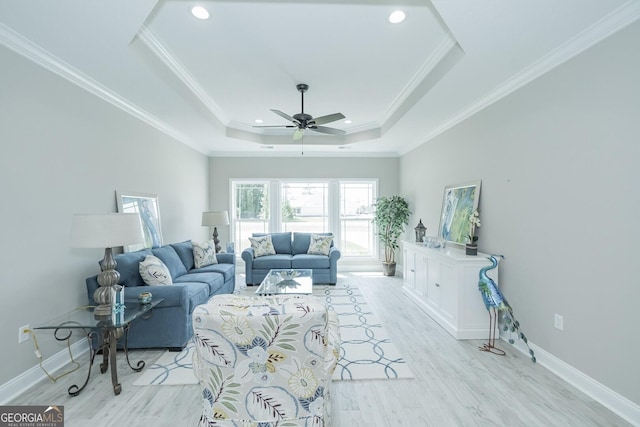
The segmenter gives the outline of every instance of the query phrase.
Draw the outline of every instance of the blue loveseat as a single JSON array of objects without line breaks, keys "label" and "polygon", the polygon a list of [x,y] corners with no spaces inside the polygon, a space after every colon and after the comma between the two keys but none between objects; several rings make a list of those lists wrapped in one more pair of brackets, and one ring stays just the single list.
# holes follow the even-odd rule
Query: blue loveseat
[{"label": "blue loveseat", "polygon": [[[313,284],[325,283],[335,285],[337,281],[337,262],[341,255],[340,251],[332,243],[328,256],[308,254],[311,233],[293,232],[293,239],[290,231],[280,233],[270,233],[272,241],[276,254],[256,257],[253,248],[243,249],[242,258],[245,263],[246,283],[250,285],[260,284],[270,269],[313,269]],[[253,238],[268,235],[264,233],[253,233]],[[333,235],[330,233],[312,233],[323,235]]]},{"label": "blue loveseat", "polygon": [[[191,315],[196,306],[207,302],[213,295],[233,293],[235,286],[235,254],[215,254],[219,263],[196,269],[191,240],[151,249],[147,249],[115,255],[117,270],[120,274],[120,284],[124,286],[125,302],[132,300],[136,301],[141,292],[151,292],[154,299],[164,298],[164,301],[154,308],[150,317],[138,319],[131,324],[128,336],[128,348],[169,348],[176,351],[184,348],[193,333]],[[139,273],[139,264],[148,255],[154,255],[166,265],[172,277],[173,285],[147,286]],[[93,297],[95,291],[99,286],[96,275],[85,279],[90,304],[95,304]]]}]

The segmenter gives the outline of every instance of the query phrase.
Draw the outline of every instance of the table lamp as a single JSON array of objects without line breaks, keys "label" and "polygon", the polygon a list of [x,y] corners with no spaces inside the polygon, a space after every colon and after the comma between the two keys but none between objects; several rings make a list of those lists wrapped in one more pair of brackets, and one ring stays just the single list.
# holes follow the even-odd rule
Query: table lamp
[{"label": "table lamp", "polygon": [[217,226],[229,225],[229,219],[227,211],[214,211],[212,212],[203,212],[202,217],[202,226],[214,226],[213,237],[216,253],[219,253],[221,250],[220,242],[218,238]]},{"label": "table lamp", "polygon": [[110,214],[75,214],[72,221],[71,240],[71,246],[77,248],[105,248],[104,259],[100,261],[101,271],[97,278],[100,287],[94,292],[94,300],[99,304],[94,311],[96,316],[111,315],[115,298],[116,289],[120,276],[119,272],[115,270],[117,264],[113,256],[112,248],[125,245],[139,243],[144,241],[139,215],[135,213],[112,213]]}]

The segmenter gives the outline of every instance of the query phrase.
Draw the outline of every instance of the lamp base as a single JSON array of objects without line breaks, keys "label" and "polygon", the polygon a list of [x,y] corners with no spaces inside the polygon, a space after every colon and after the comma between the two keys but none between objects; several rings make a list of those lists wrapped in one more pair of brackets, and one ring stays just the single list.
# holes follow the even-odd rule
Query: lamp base
[{"label": "lamp base", "polygon": [[218,234],[217,227],[214,227],[213,236],[212,235],[215,248],[215,252],[218,253],[222,252],[221,251],[220,241],[218,238]]},{"label": "lamp base", "polygon": [[106,317],[110,318],[113,312],[111,305],[103,304],[99,304],[94,310],[94,316]]}]

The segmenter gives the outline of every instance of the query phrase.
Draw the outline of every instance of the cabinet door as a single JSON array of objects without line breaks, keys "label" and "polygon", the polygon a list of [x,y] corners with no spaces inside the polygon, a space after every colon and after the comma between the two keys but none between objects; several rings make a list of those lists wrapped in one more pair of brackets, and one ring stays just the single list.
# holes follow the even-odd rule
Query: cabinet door
[{"label": "cabinet door", "polygon": [[415,267],[416,252],[405,248],[403,251],[404,265],[404,275],[403,280],[406,287],[411,290],[415,290],[416,286],[416,265]]},{"label": "cabinet door", "polygon": [[440,307],[440,262],[432,258],[425,258],[426,266],[426,278],[425,301],[434,311],[439,311]]},{"label": "cabinet door", "polygon": [[427,289],[429,261],[428,257],[422,254],[416,253],[415,262],[415,290],[417,294],[423,297],[427,294]]},{"label": "cabinet door", "polygon": [[456,270],[454,266],[444,263],[440,263],[439,267],[440,275],[439,281],[440,287],[440,314],[453,325],[457,325],[457,314],[458,310],[457,306],[458,296],[459,282],[455,274]]}]

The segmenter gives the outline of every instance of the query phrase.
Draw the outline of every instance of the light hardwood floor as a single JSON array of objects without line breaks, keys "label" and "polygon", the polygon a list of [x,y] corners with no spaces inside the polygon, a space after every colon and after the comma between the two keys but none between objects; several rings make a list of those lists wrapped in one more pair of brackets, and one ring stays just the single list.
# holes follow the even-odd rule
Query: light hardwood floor
[{"label": "light hardwood floor", "polygon": [[[332,386],[335,398],[334,427],[409,426],[629,426],[627,422],[537,364],[532,364],[528,358],[502,341],[498,344],[508,352],[505,358],[478,351],[481,340],[456,341],[403,295],[401,278],[386,278],[377,273],[346,273],[338,279],[358,286],[414,373],[414,379],[388,380],[334,381]],[[65,391],[70,384],[83,383],[86,367],[54,383],[42,382],[9,404],[65,405],[65,426],[167,426],[176,427],[196,425],[200,409],[199,386],[132,386],[138,374],[128,368],[123,354],[119,354],[119,373],[123,391],[118,397],[113,394],[109,374],[101,375],[96,365],[89,384],[79,397],[69,397]],[[142,358],[150,365],[161,355],[161,350],[132,351],[132,362]]]}]

